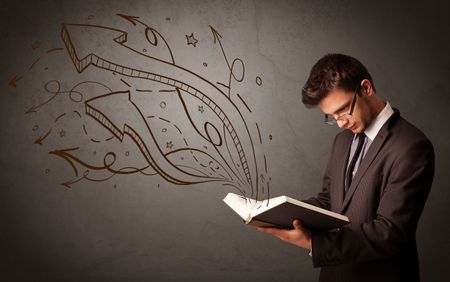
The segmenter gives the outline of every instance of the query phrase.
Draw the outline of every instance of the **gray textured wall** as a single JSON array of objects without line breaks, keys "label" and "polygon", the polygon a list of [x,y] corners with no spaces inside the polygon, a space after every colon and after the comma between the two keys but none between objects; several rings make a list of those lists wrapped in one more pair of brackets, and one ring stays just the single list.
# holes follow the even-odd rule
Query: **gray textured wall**
[{"label": "gray textured wall", "polygon": [[[81,73],[77,72],[60,35],[62,23],[92,24],[128,31],[130,44],[159,58],[168,59],[168,51],[159,40],[158,50],[147,41],[142,30],[131,36],[138,26],[115,14],[132,15],[161,33],[172,51],[176,64],[212,83],[225,92],[229,81],[230,73],[220,46],[214,39],[209,24],[222,35],[221,43],[230,63],[237,58],[233,72],[239,80],[245,65],[245,75],[241,82],[231,78],[230,99],[236,107],[227,102],[221,105],[239,123],[246,122],[250,131],[240,139],[247,145],[253,140],[255,152],[254,159],[264,177],[252,175],[253,185],[258,181],[260,193],[266,196],[270,184],[270,195],[287,195],[297,198],[312,196],[319,191],[321,176],[333,136],[339,130],[322,126],[320,110],[306,110],[301,103],[299,93],[313,63],[325,53],[340,52],[352,55],[364,62],[372,74],[379,94],[428,135],[435,146],[437,167],[434,184],[418,228],[417,236],[423,281],[441,281],[450,274],[447,264],[450,258],[449,225],[440,219],[449,213],[449,135],[448,126],[450,58],[450,22],[445,1],[261,1],[51,1],[2,1],[0,5],[2,66],[0,71],[1,155],[0,208],[0,281],[212,281],[316,281],[318,275],[305,251],[283,243],[243,225],[221,200],[234,187],[217,182],[189,185],[176,185],[157,175],[151,176],[138,172],[121,175],[76,164],[78,175],[67,160],[48,152],[79,147],[73,155],[93,166],[101,167],[109,151],[117,155],[116,169],[127,167],[145,168],[145,159],[130,138],[107,140],[112,134],[84,112],[84,102],[89,98],[115,91],[133,90],[133,97],[145,115],[154,115],[180,125],[180,137],[172,127],[171,139],[164,139],[162,119],[147,121],[157,134],[157,143],[167,153],[169,141],[176,148],[183,147],[182,137],[202,150],[204,142],[183,116],[184,111],[172,88],[154,81],[145,81],[105,71],[91,66]],[[104,33],[97,35],[82,31],[78,50],[101,52],[110,59],[155,68],[141,55],[127,55],[111,41],[111,35]],[[103,110],[116,117],[128,118],[129,112],[112,100],[102,104]],[[186,96],[186,102],[193,116],[199,119],[199,101]],[[198,41],[195,46],[187,44],[186,36],[192,33]],[[221,124],[215,116],[207,116],[212,124]],[[136,90],[146,88],[154,91],[144,93]],[[168,70],[169,75],[177,77],[176,71]],[[243,118],[234,116],[237,108]],[[246,102],[249,112],[237,94]],[[185,166],[190,165],[186,154]]]}]

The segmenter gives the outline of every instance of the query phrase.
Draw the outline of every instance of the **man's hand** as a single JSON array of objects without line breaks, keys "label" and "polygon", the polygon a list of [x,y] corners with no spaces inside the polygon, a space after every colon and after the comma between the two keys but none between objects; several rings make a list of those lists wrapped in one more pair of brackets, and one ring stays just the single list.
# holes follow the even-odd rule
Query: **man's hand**
[{"label": "man's hand", "polygon": [[267,227],[261,227],[257,228],[258,231],[268,233],[279,238],[284,241],[306,249],[311,251],[311,232],[307,229],[302,226],[299,220],[294,220],[293,225],[295,229],[291,230],[275,228]]}]

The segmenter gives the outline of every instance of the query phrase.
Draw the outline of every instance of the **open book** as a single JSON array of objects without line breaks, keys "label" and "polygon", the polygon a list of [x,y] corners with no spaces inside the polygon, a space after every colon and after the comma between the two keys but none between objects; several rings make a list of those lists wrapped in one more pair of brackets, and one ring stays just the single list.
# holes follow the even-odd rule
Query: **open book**
[{"label": "open book", "polygon": [[273,227],[288,229],[294,229],[292,224],[295,219],[299,219],[305,227],[314,230],[327,230],[341,227],[350,222],[347,217],[315,206],[286,196],[281,196],[261,201],[257,201],[232,193],[228,193],[228,195],[222,200],[232,209],[248,224],[256,226]]}]

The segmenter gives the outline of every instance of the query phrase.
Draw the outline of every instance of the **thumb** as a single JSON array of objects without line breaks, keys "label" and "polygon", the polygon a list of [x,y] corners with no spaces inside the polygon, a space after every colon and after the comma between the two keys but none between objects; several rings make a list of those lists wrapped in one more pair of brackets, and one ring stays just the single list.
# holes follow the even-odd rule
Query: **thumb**
[{"label": "thumb", "polygon": [[302,226],[300,221],[297,219],[296,218],[293,222],[293,225],[295,229],[301,229]]}]

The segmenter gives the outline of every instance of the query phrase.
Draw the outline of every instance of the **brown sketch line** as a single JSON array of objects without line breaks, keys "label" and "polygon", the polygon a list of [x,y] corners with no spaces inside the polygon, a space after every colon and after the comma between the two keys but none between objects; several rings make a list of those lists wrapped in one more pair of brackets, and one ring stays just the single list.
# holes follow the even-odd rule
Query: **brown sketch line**
[{"label": "brown sketch line", "polygon": [[52,129],[49,129],[45,135],[41,136],[36,140],[35,140],[34,144],[37,144],[42,145],[42,143],[47,137],[51,132]]},{"label": "brown sketch line", "polygon": [[[233,180],[233,179],[227,170],[214,158],[210,155],[204,151],[199,150],[192,148],[189,149],[191,154],[198,164],[199,162],[195,156],[193,151],[198,151],[207,154],[210,158],[215,160],[223,169],[228,175],[229,177],[229,179]],[[180,135],[182,135],[182,133],[179,127],[175,124],[172,125],[179,131]],[[183,138],[184,141],[186,146],[189,147],[189,145],[185,138]],[[220,173],[216,173],[218,174],[224,178],[226,178],[226,177],[220,174]],[[179,149],[177,150],[181,150],[183,149]],[[224,160],[225,162],[227,161],[225,160]]]},{"label": "brown sketch line", "polygon": [[[224,186],[232,186],[240,191],[241,194],[245,194],[241,189],[234,185],[236,183],[228,181],[224,176],[219,173],[216,173],[223,177],[224,178],[218,181],[225,182],[227,182],[222,184]],[[189,166],[181,165],[177,164],[177,166],[182,167],[188,168],[196,171],[203,174],[207,177],[209,176],[203,172],[200,171],[194,168]]]},{"label": "brown sketch line", "polygon": [[102,182],[106,181],[110,179],[116,175],[118,175],[114,173],[107,177],[102,179],[99,179],[91,178],[86,175],[83,176],[83,178],[85,178],[87,180],[95,182]]},{"label": "brown sketch line", "polygon": [[[223,125],[223,129],[224,143],[232,163],[235,169],[233,170],[225,159],[221,154],[222,153],[218,152],[224,160],[226,164],[230,169],[236,177],[237,181],[238,180],[244,185],[243,177],[242,176],[240,172],[240,169],[238,169],[234,160],[231,153],[229,146],[228,147],[227,136],[225,130],[225,125]],[[217,148],[215,148],[216,150],[217,152]]]},{"label": "brown sketch line", "polygon": [[17,88],[17,82],[23,78],[21,75],[16,75],[10,80],[9,85],[14,88]]},{"label": "brown sketch line", "polygon": [[264,158],[265,170],[266,175],[268,173],[267,164],[266,157],[264,154]]},{"label": "brown sketch line", "polygon": [[164,121],[168,123],[170,123],[172,122],[168,120],[160,117],[158,117],[159,119]]},{"label": "brown sketch line", "polygon": [[[60,82],[57,80],[50,80],[52,81],[48,81],[45,85],[45,88],[47,92],[52,94],[54,95],[47,100],[41,103],[36,106],[33,106],[26,111],[26,114],[33,112],[37,112],[37,108],[38,109],[51,101],[58,95],[63,92],[58,91],[60,90]],[[53,92],[52,91],[48,89],[48,84],[55,82],[56,82],[57,86],[57,90]]]},{"label": "brown sketch line", "polygon": [[[158,172],[158,174],[162,175],[166,180],[175,184],[184,185],[200,183],[204,182],[217,181],[222,180],[220,179],[209,177],[206,178],[208,179],[192,181],[180,180],[173,177],[161,169],[156,163],[151,163],[152,167]],[[140,137],[132,128],[126,126],[124,132],[131,136],[134,141],[135,141],[147,160],[151,159],[153,160],[149,151]],[[182,170],[175,166],[169,161],[170,164],[176,169],[187,175],[200,178],[202,177]],[[156,169],[153,164],[158,167]]]},{"label": "brown sketch line", "polygon": [[47,49],[46,53],[51,53],[52,52],[65,50],[62,48],[53,48],[48,50]]},{"label": "brown sketch line", "polygon": [[[50,152],[49,154],[54,154],[59,156],[65,159],[73,168],[75,172],[76,176],[79,176],[75,164],[75,162],[85,167],[96,170],[103,170],[105,169],[112,173],[111,175],[103,179],[96,179],[88,177],[89,169],[84,172],[82,177],[74,181],[73,180],[62,183],[62,185],[66,186],[67,188],[71,188],[71,184],[77,183],[83,179],[86,179],[90,181],[101,182],[108,180],[114,176],[118,174],[128,174],[141,173],[147,176],[151,176],[156,175],[156,173],[152,174],[146,173],[143,171],[150,166],[147,166],[142,168],[130,167],[125,167],[118,169],[113,169],[112,166],[116,160],[116,156],[114,153],[110,152],[105,155],[103,163],[104,163],[104,166],[95,166],[82,161],[70,153],[68,152],[73,151],[79,149],[77,148],[59,150]],[[107,156],[113,155],[113,160],[108,164],[106,161]]]},{"label": "brown sketch line", "polygon": [[[236,173],[234,173],[232,168],[230,166],[217,147],[222,145],[222,140],[221,135],[215,127],[210,123],[204,123],[205,131],[207,135],[208,138],[206,140],[210,142],[213,146],[222,159],[229,168],[236,176],[237,177]],[[179,88],[176,88],[177,91],[181,102],[182,102],[183,107],[188,118],[191,123],[198,134],[202,135],[198,129],[195,125],[192,119],[189,114],[189,112],[183,98],[182,97]],[[215,144],[209,135],[209,133],[207,129],[207,124],[211,124],[212,127],[216,130],[217,134],[220,138],[219,144]],[[191,153],[196,161],[198,162],[197,158],[194,155],[191,150]],[[234,179],[231,177],[230,175],[231,179]]]},{"label": "brown sketch line", "polygon": [[41,58],[38,58],[30,65],[29,70],[31,70],[34,66],[40,59]]},{"label": "brown sketch line", "polygon": [[72,167],[76,176],[78,176],[78,171],[74,163],[70,157],[67,155],[70,155],[71,154],[67,152],[75,151],[79,149],[79,147],[73,147],[75,148],[70,148],[59,150],[50,151],[49,154],[53,154],[58,156],[66,160]]},{"label": "brown sketch line", "polygon": [[228,85],[226,85],[220,82],[215,82],[218,84],[228,89],[230,89],[230,86]]},{"label": "brown sketch line", "polygon": [[[174,166],[163,154],[161,149],[157,144],[156,140],[151,130],[145,120],[145,118],[140,110],[131,99],[130,91],[123,92],[115,92],[96,97],[93,98],[85,102],[86,108],[86,113],[92,117],[111,132],[121,141],[122,141],[125,134],[129,135],[136,144],[147,161],[152,166],[156,172],[168,181],[175,184],[182,185],[213,181],[217,181],[220,179],[208,177],[207,179],[203,179],[204,177],[192,174],[184,171]],[[153,143],[146,143],[155,146],[154,150],[149,150],[146,144],[142,139],[142,138],[131,126],[124,122],[123,130],[118,129],[116,125],[99,110],[90,105],[92,101],[114,95],[124,95],[124,94],[128,96],[128,106],[132,106],[129,111],[134,112],[141,117],[141,128],[145,127]],[[165,165],[166,169],[170,170],[170,173],[164,170],[155,160],[151,152],[159,153],[157,159],[162,159],[161,164]],[[172,176],[174,175],[179,175],[176,177]]]},{"label": "brown sketch line", "polygon": [[[106,162],[104,158],[104,164],[103,166],[93,165],[83,161],[80,159],[74,156],[71,152],[75,151],[79,149],[79,147],[74,147],[76,148],[71,148],[58,150],[50,151],[49,154],[53,154],[58,156],[66,160],[71,165],[75,172],[76,177],[78,175],[78,171],[75,165],[75,163],[77,163],[89,169],[96,170],[103,170],[108,169],[108,165],[106,165]],[[112,155],[114,156],[114,160],[110,165],[114,164],[115,159],[115,155],[113,152]],[[107,153],[105,157],[106,159],[106,156],[111,154]]]},{"label": "brown sketch line", "polygon": [[[73,86],[69,92],[69,98],[74,102],[80,102],[83,100],[83,96],[81,92],[75,91],[76,88],[84,84],[96,84],[105,87],[109,92],[113,92],[114,91],[105,84],[97,81],[90,80],[86,80],[78,83]],[[72,93],[79,93],[82,98],[78,101],[77,101],[71,97]]]},{"label": "brown sketch line", "polygon": [[[209,26],[213,35],[214,40],[214,44],[219,43],[221,50],[230,72],[228,80],[228,87],[223,84],[222,85],[228,88],[228,97],[230,100],[231,81],[232,76],[236,81],[241,82],[243,81],[245,74],[245,66],[243,62],[240,58],[235,58],[232,63],[230,66],[230,64],[227,57],[221,41],[222,35],[217,32],[210,24]],[[241,78],[237,78],[233,72],[235,61],[239,61],[242,65],[243,69],[242,77]]]},{"label": "brown sketch line", "polygon": [[237,94],[238,97],[242,102],[248,110],[250,112],[252,112],[250,108],[249,108],[247,104],[239,94]]},{"label": "brown sketch line", "polygon": [[[48,154],[53,154],[58,156],[68,161],[74,170],[77,177],[79,171],[76,169],[75,162],[89,169],[94,170],[107,170],[112,173],[117,174],[131,174],[135,173],[140,172],[148,168],[148,166],[142,168],[130,167],[125,167],[118,169],[112,168],[117,158],[115,152],[108,152],[104,157],[103,162],[103,166],[95,165],[90,164],[73,155],[71,152],[75,151],[79,149],[79,147],[74,147],[76,148],[71,148],[52,151]],[[112,160],[108,162],[107,161],[108,156],[112,156]],[[84,174],[89,173],[89,170],[86,170]]]},{"label": "brown sketch line", "polygon": [[262,144],[262,140],[260,130],[257,122],[256,125],[256,126],[259,138],[260,142],[260,144]]},{"label": "brown sketch line", "polygon": [[[77,55],[72,42],[68,31],[65,24],[61,31],[61,36],[65,44],[71,58],[75,66],[79,72],[83,71],[88,65],[93,65],[99,68],[120,73],[126,76],[138,78],[148,79],[180,88],[206,103],[211,107],[210,104],[215,104],[213,109],[218,116],[223,115],[220,119],[223,119],[224,114],[219,107],[201,92],[194,87],[168,77],[159,75],[144,71],[138,70],[110,62],[91,53],[80,60]],[[226,95],[212,83],[195,73],[182,67],[145,55],[123,44],[126,40],[126,33],[120,30],[106,27],[89,25],[73,24],[74,26],[85,27],[94,27],[112,30],[122,33],[122,35],[114,39],[117,43],[133,52],[137,53],[154,60],[154,63],[162,63],[164,67],[171,66],[172,70],[190,75],[197,79],[196,83],[202,84],[208,88],[214,88],[212,92],[216,92],[226,97]],[[258,195],[258,168],[255,155],[253,142],[247,124],[243,118],[242,114],[233,102],[227,99],[233,105],[232,109],[236,110],[237,115],[229,115],[235,120],[235,116],[241,119],[239,123],[242,123],[250,142],[250,147],[253,157],[255,172],[256,195]],[[241,161],[247,177],[247,180],[253,191],[253,185],[245,155],[239,142],[236,141],[237,137],[234,141],[240,152]],[[236,135],[232,126],[229,126],[229,119],[224,119],[228,129],[232,135]],[[214,93],[216,100],[221,100],[220,96]]]},{"label": "brown sketch line", "polygon": [[[28,113],[37,112],[38,109],[45,105],[49,103],[59,95],[62,94],[66,94],[68,93],[71,100],[75,102],[77,102],[76,101],[72,99],[71,94],[76,93],[83,97],[82,93],[73,90],[74,88],[68,91],[59,91],[61,90],[60,86],[60,82],[57,80],[51,80],[46,83],[44,87],[47,92],[53,94],[50,98],[43,102],[37,105],[34,105],[28,109],[25,113],[28,114]],[[54,90],[49,89],[49,84],[51,83],[56,83],[57,87],[57,90],[53,91]]]},{"label": "brown sketch line", "polygon": [[[213,110],[222,122],[224,126],[231,135],[238,152],[243,169],[246,174],[248,180],[251,185],[251,179],[247,164],[247,162],[245,158],[245,154],[243,150],[239,139],[233,127],[227,117],[215,103],[211,100],[208,101],[211,103],[204,103],[212,110]],[[176,88],[177,91],[185,112],[187,116],[197,133],[204,137],[203,135],[195,125],[192,119],[189,114],[189,112],[183,98],[182,97],[179,88]],[[215,145],[212,141],[209,137],[205,139],[213,144],[217,152],[223,157]],[[207,98],[205,95],[203,98]],[[203,99],[201,101],[205,102]],[[222,134],[217,134],[220,136]],[[221,139],[220,143],[223,141]],[[227,161],[224,159],[225,163]],[[229,165],[227,166],[231,169]]]},{"label": "brown sketch line", "polygon": [[162,93],[166,92],[164,93],[170,92],[168,93],[175,92],[177,91],[175,90],[171,90],[163,89],[158,91],[159,92],[164,92]]},{"label": "brown sketch line", "polygon": [[239,191],[239,192],[245,199],[247,196],[244,190],[242,190],[238,187],[233,184],[225,183],[221,185],[224,186],[229,186],[234,188]]},{"label": "brown sketch line", "polygon": [[131,85],[121,78],[120,80],[126,85],[129,87],[131,87]]},{"label": "brown sketch line", "polygon": [[87,171],[86,171],[84,175],[81,177],[75,180],[69,180],[62,183],[61,184],[61,185],[66,187],[67,188],[72,188],[71,185],[72,185],[79,182],[84,179],[85,179],[86,175],[85,175]]},{"label": "brown sketch line", "polygon": [[[155,33],[162,39],[169,51],[171,58],[171,63],[175,65],[175,62],[173,54],[169,45],[163,36],[156,30],[152,28],[145,23],[138,19],[140,18],[136,16],[131,16],[118,13],[115,15],[117,15],[129,21],[136,27],[136,23],[140,23],[142,25],[146,28],[145,32],[146,36],[148,42],[154,46],[158,45],[157,44],[157,37]],[[151,42],[148,37],[148,31],[151,31],[156,41],[155,43]],[[139,53],[145,56],[152,57],[140,52]],[[154,58],[154,59],[158,59],[156,58]]]},{"label": "brown sketch line", "polygon": [[179,127],[175,124],[172,125],[178,130],[181,135],[182,133]]},{"label": "brown sketch line", "polygon": [[76,110],[74,112],[81,118],[82,117],[80,113]]},{"label": "brown sketch line", "polygon": [[203,175],[203,177],[210,177],[207,174],[202,171],[199,170],[189,166],[184,165],[176,164],[177,167],[181,167],[191,169],[197,172],[198,173]]},{"label": "brown sketch line", "polygon": [[55,119],[55,122],[54,120],[55,124],[60,118],[66,115],[66,113],[64,113],[60,115]]},{"label": "brown sketch line", "polygon": [[136,89],[137,92],[153,92],[153,90],[147,89]]},{"label": "brown sketch line", "polygon": [[94,142],[95,143],[100,143],[101,141],[91,138],[90,141]]}]

